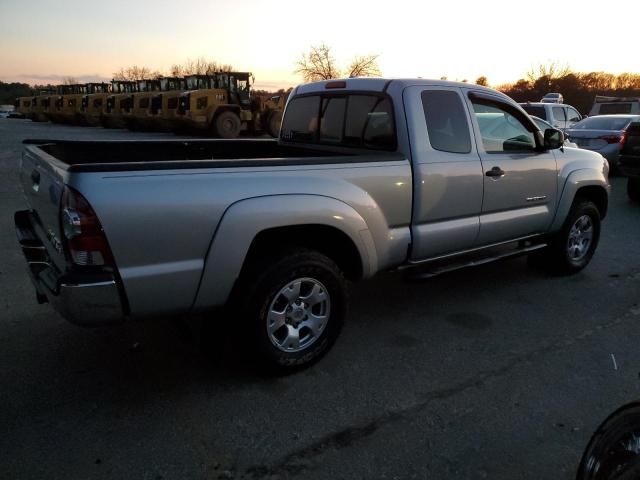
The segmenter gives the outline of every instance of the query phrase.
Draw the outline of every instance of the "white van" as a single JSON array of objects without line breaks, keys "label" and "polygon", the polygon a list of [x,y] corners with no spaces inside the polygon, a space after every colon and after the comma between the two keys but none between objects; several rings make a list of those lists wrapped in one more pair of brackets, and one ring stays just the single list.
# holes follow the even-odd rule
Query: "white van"
[{"label": "white van", "polygon": [[632,114],[636,115],[640,114],[640,97],[618,97],[596,96],[591,111],[589,112],[589,116],[613,114]]}]

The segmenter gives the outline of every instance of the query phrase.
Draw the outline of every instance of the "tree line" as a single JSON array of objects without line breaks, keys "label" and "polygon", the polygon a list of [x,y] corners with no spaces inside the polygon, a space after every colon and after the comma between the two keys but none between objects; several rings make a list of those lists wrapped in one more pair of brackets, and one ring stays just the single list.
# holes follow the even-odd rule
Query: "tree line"
[{"label": "tree line", "polygon": [[[563,95],[565,103],[572,105],[582,113],[588,113],[596,95],[631,97],[640,97],[640,74],[636,73],[613,74],[604,72],[594,72],[584,73],[572,71],[569,67],[554,63],[550,63],[532,69],[522,78],[513,83],[505,84],[494,87],[519,102],[538,101],[548,92],[558,92]],[[355,55],[350,62],[342,66],[337,63],[332,48],[322,43],[311,47],[294,62],[294,72],[307,82],[345,77],[369,77],[382,75],[378,62],[378,54]],[[233,65],[222,63],[202,57],[188,59],[183,63],[170,65],[167,75],[179,77],[195,74],[207,75],[216,72],[234,71]],[[34,95],[37,91],[53,85],[36,85],[32,87],[24,83],[5,83],[0,81],[0,103],[12,103],[16,97]],[[153,79],[165,76],[165,73],[143,66],[134,65],[129,67],[124,67],[113,73],[114,80],[130,80]],[[488,86],[489,82],[486,76],[476,78],[475,84]],[[276,92],[260,90],[255,93],[265,95],[283,93],[284,88]],[[64,77],[64,84],[80,83],[73,77]]]},{"label": "tree line", "polygon": [[601,95],[617,97],[640,97],[640,74],[630,73],[613,74],[604,72],[592,72],[584,73],[572,71],[569,67],[552,64],[542,65],[528,72],[526,78],[520,79],[514,83],[499,86],[496,88],[506,94],[518,102],[539,101],[546,93],[557,92],[563,95],[565,103],[573,106],[583,114],[587,114],[590,110],[596,95]]},{"label": "tree line", "polygon": [[25,83],[11,82],[13,83],[7,83],[0,81],[0,105],[13,105],[16,98],[24,96],[28,96],[33,95],[33,90],[31,86]]}]

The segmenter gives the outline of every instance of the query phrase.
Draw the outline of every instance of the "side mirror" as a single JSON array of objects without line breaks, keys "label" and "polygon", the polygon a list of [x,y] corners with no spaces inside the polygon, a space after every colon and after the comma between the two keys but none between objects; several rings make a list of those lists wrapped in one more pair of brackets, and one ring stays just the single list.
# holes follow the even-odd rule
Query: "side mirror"
[{"label": "side mirror", "polygon": [[544,149],[549,150],[557,149],[562,147],[564,143],[564,136],[563,132],[557,129],[546,129],[544,132]]}]

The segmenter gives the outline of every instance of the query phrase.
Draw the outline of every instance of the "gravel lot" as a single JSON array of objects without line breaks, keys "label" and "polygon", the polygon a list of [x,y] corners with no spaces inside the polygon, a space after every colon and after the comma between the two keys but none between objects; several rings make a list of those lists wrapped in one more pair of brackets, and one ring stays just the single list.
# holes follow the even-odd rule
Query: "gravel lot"
[{"label": "gravel lot", "polygon": [[37,305],[14,234],[12,212],[26,207],[18,183],[18,165],[23,138],[81,138],[85,139],[163,137],[167,135],[73,127],[0,119],[0,466],[0,479],[94,479],[128,478],[145,479],[425,479],[571,479],[590,434],[609,412],[640,395],[640,298],[640,207],[627,202],[624,179],[614,177],[609,217],[605,220],[599,250],[588,268],[574,277],[553,277],[529,268],[522,258],[456,272],[421,283],[406,283],[401,274],[385,274],[353,287],[350,319],[335,347],[324,360],[303,372],[283,378],[262,378],[235,356],[232,342],[221,334],[217,343],[202,339],[215,333],[225,318],[204,318],[208,333],[202,333],[198,322],[161,319],[112,328],[84,329],[68,324],[46,305]]}]

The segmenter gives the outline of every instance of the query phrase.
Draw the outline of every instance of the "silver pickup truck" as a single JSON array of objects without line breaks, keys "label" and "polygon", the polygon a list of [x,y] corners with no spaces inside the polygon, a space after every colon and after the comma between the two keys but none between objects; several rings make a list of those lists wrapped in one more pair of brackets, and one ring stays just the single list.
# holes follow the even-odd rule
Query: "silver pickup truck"
[{"label": "silver pickup truck", "polygon": [[598,153],[563,147],[563,136],[557,129],[539,130],[519,105],[501,93],[475,85],[423,80],[347,79],[299,85],[289,98],[278,140],[192,140],[95,142],[28,140],[22,157],[21,180],[30,209],[15,213],[15,226],[40,302],[49,302],[72,323],[91,325],[122,321],[127,318],[189,313],[232,304],[223,316],[233,315],[256,352],[276,367],[288,368],[308,364],[325,353],[337,337],[346,314],[348,282],[367,278],[381,271],[403,268],[423,277],[512,255],[528,254],[545,265],[570,274],[587,266],[598,244],[601,221],[608,211],[608,164]]}]

